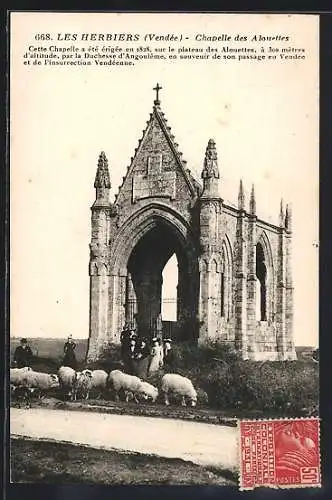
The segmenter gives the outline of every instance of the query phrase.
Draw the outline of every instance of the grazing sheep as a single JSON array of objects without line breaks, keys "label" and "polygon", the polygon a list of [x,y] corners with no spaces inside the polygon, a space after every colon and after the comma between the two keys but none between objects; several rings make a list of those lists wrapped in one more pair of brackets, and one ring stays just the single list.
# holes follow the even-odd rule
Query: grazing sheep
[{"label": "grazing sheep", "polygon": [[16,386],[25,384],[24,383],[25,377],[27,372],[31,371],[33,370],[29,367],[26,367],[22,368],[10,368],[10,384]]},{"label": "grazing sheep", "polygon": [[87,399],[89,398],[89,393],[91,389],[92,379],[92,373],[94,373],[90,370],[86,369],[81,372],[77,372],[76,374],[76,378],[74,386],[74,401],[75,399],[76,401],[77,397],[88,400]]},{"label": "grazing sheep", "polygon": [[138,391],[138,395],[143,397],[143,399],[147,400],[151,399],[153,403],[154,402],[155,402],[158,396],[158,389],[151,384],[147,382],[142,381],[140,386],[139,387]]},{"label": "grazing sheep", "polygon": [[10,381],[11,385],[16,386],[27,386],[32,388],[36,388],[42,390],[46,390],[59,387],[59,381],[57,375],[40,372],[35,371],[28,367],[19,369],[15,368],[10,370]]},{"label": "grazing sheep", "polygon": [[42,391],[55,388],[59,388],[59,377],[55,374],[51,374],[29,370],[24,377],[27,382],[27,385],[32,388],[39,389]]},{"label": "grazing sheep", "polygon": [[91,387],[90,389],[95,391],[99,393],[104,393],[107,387],[107,381],[108,375],[106,371],[102,370],[93,370],[92,373],[91,383]]},{"label": "grazing sheep", "polygon": [[193,386],[191,380],[178,374],[167,374],[163,376],[161,383],[161,391],[164,396],[164,400],[166,405],[170,405],[168,396],[171,394],[182,396],[182,405],[186,407],[186,398],[188,398],[192,406],[196,406],[197,400],[197,393]]},{"label": "grazing sheep", "polygon": [[58,376],[61,389],[64,391],[65,395],[66,395],[72,400],[74,396],[75,386],[76,381],[77,377],[77,372],[76,374],[75,370],[70,367],[66,366],[61,366],[58,371]]},{"label": "grazing sheep", "polygon": [[126,402],[128,402],[130,394],[128,393],[132,393],[136,402],[139,402],[136,395],[139,391],[142,382],[139,378],[135,376],[129,375],[118,370],[113,370],[109,375],[107,380],[107,384],[108,388],[113,389],[115,394],[116,401],[119,401],[119,393],[121,390],[125,392]]},{"label": "grazing sheep", "polygon": [[31,368],[24,368],[22,369],[13,369],[10,374],[11,392],[12,398],[17,400],[26,402],[27,407],[30,407],[30,396],[40,397],[49,390],[59,387],[59,381],[57,375],[33,371]]}]

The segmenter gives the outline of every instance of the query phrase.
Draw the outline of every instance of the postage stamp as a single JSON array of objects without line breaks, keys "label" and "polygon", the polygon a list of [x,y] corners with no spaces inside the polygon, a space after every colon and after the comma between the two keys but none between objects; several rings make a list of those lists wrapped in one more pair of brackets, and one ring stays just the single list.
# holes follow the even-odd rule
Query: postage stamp
[{"label": "postage stamp", "polygon": [[276,488],[319,487],[321,482],[320,466],[319,425],[319,418],[297,418],[293,419],[259,420],[243,420],[239,422],[240,438],[239,444],[240,448],[240,482],[239,486],[241,490],[249,490],[260,486]]}]

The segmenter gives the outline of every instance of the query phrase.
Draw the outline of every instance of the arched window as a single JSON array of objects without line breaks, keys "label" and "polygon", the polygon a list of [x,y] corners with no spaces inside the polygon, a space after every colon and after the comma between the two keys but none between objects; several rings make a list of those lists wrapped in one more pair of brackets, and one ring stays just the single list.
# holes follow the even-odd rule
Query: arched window
[{"label": "arched window", "polygon": [[229,321],[232,315],[232,261],[232,253],[230,244],[227,235],[222,244],[222,262],[220,276],[220,293],[221,317],[224,317],[226,321]]},{"label": "arched window", "polygon": [[258,243],[256,247],[256,274],[257,278],[256,301],[257,299],[256,316],[258,321],[266,321],[267,317],[267,313],[266,306],[267,303],[266,298],[267,294],[266,279],[266,273],[267,275],[265,260],[264,252],[261,243]]},{"label": "arched window", "polygon": [[222,269],[221,278],[221,316],[224,317],[225,315],[225,278],[224,269]]}]

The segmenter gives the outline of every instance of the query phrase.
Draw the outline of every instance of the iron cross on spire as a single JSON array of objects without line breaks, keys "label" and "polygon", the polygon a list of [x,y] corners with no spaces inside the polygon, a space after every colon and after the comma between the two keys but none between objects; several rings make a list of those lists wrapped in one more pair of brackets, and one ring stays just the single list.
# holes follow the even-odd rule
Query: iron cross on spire
[{"label": "iron cross on spire", "polygon": [[159,97],[159,92],[162,88],[159,84],[158,82],[155,88],[152,89],[156,91],[156,98],[154,102],[156,104],[160,104]]}]

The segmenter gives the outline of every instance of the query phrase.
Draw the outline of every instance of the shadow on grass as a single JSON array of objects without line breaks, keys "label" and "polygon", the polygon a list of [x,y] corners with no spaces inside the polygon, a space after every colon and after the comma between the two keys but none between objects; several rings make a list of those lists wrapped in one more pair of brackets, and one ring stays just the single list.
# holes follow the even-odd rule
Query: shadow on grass
[{"label": "shadow on grass", "polygon": [[115,450],[101,450],[79,445],[42,440],[15,438],[11,440],[11,481],[18,483],[68,483],[126,485],[142,485],[146,484],[165,485],[190,485],[233,486],[237,483],[235,474],[216,468],[205,467],[176,458],[165,458],[154,455],[148,455],[137,453],[128,453]]}]

